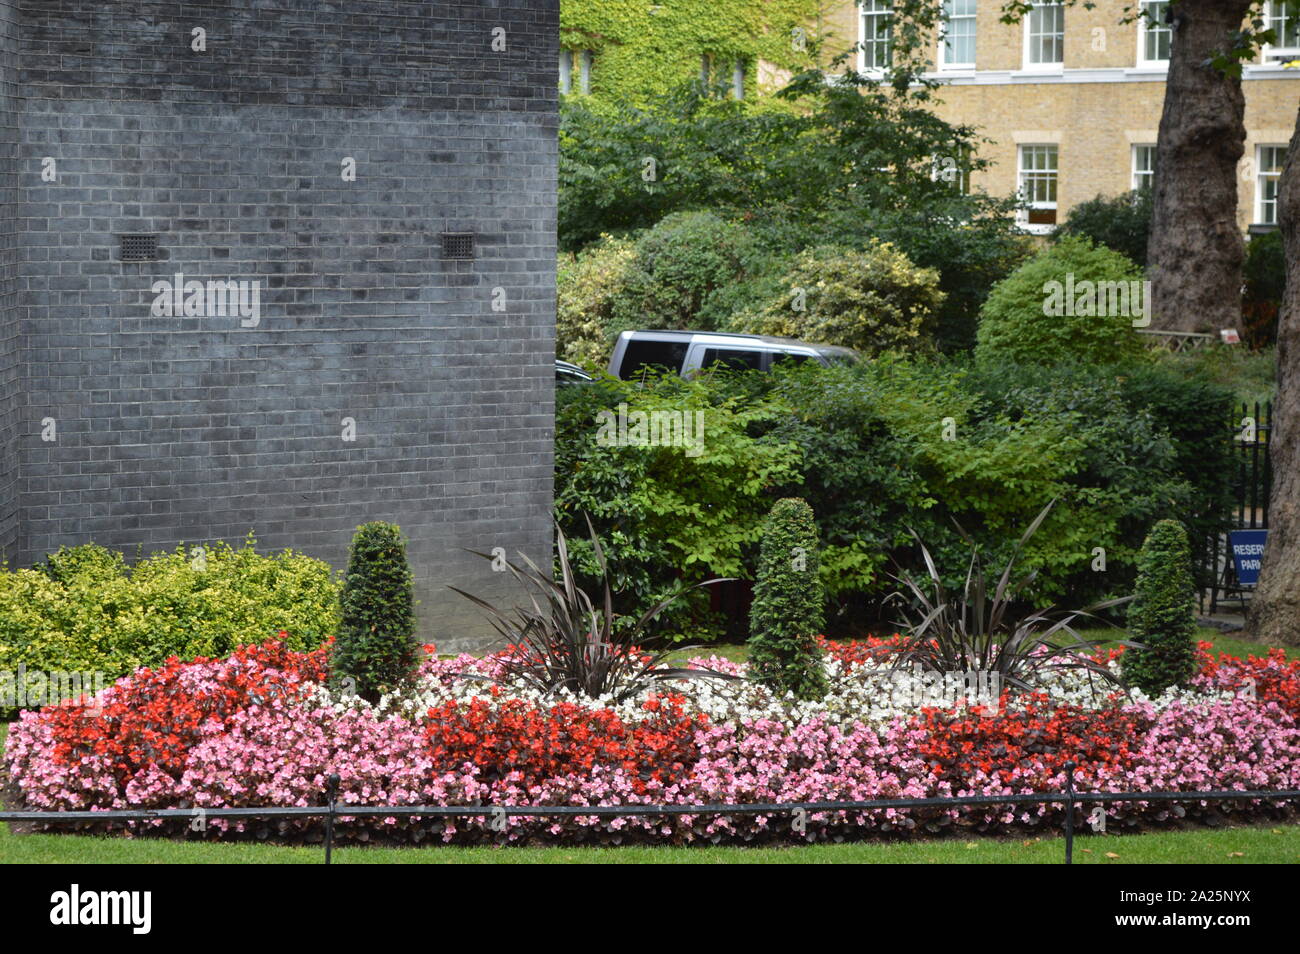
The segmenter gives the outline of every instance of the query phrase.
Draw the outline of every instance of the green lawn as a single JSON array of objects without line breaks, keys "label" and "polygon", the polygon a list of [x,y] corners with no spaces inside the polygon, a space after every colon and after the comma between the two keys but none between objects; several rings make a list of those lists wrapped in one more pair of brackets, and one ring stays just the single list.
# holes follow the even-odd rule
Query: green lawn
[{"label": "green lawn", "polygon": [[[1203,627],[1198,629],[1196,636],[1197,641],[1210,641],[1214,646],[1215,653],[1224,652],[1243,658],[1250,656],[1263,657],[1270,647],[1263,644],[1244,638],[1239,634],[1226,634],[1218,629]],[[1112,628],[1095,628],[1081,629],[1080,633],[1087,638],[1108,641],[1125,638],[1126,634]],[[1284,647],[1288,659],[1300,659],[1300,647]]]},{"label": "green lawn", "polygon": [[[1063,861],[1064,843],[1060,837],[1017,840],[948,840],[910,843],[868,843],[777,848],[705,847],[541,848],[454,848],[441,846],[420,848],[339,848],[333,857],[337,863],[407,864],[688,863],[720,864],[829,863],[920,864],[939,863],[1058,864]],[[202,844],[163,840],[51,835],[12,836],[0,825],[0,864],[31,863],[129,864],[170,863],[317,864],[323,861],[322,847],[284,847],[261,844]],[[1076,864],[1210,863],[1267,863],[1290,864],[1300,862],[1300,826],[1290,825],[1127,835],[1081,836],[1075,842]]]}]

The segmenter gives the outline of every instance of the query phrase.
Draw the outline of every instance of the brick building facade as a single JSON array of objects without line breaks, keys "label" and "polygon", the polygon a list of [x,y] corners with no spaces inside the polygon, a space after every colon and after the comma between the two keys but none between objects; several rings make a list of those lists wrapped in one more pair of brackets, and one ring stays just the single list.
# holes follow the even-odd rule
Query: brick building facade
[{"label": "brick building facade", "polygon": [[240,541],[251,529],[265,548],[293,547],[343,567],[352,530],[367,519],[396,521],[409,536],[423,636],[449,649],[479,644],[486,632],[476,611],[446,585],[508,600],[505,576],[462,549],[522,551],[539,560],[549,554],[553,434],[557,0],[501,0],[493,4],[408,0],[182,2],[178,0],[0,0],[0,549],[13,566],[30,564],[61,545],[93,541],[135,554],[203,540]]},{"label": "brick building facade", "polygon": [[[999,195],[1037,191],[1031,230],[1050,228],[1050,220],[1062,222],[1072,206],[1099,194],[1116,195],[1143,184],[1153,161],[1164,95],[1169,39],[1162,0],[1141,2],[1151,19],[1123,23],[1130,0],[1097,0],[1093,9],[1046,2],[1019,25],[1000,22],[1003,0],[948,0],[950,40],[934,40],[933,75],[943,83],[935,111],[948,122],[972,125],[991,140],[980,152],[993,166],[972,176],[972,186]],[[1286,69],[1284,63],[1300,58],[1300,0],[1270,0],[1264,12],[1280,41],[1244,68],[1247,140],[1241,168],[1239,221],[1243,229],[1275,222],[1275,188],[1281,161],[1295,125],[1300,93],[1300,69]],[[889,0],[845,0],[836,5],[821,25],[831,53],[860,42],[859,68],[870,68],[873,57],[887,55],[887,36],[878,31],[891,6]]]}]

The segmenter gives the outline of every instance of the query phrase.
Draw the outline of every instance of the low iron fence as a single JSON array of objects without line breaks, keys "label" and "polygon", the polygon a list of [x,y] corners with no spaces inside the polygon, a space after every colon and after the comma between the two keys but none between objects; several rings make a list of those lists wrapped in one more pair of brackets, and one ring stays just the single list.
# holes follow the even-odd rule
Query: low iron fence
[{"label": "low iron fence", "polygon": [[[1074,786],[1075,762],[1066,763],[1065,789],[1059,793],[809,802],[678,805],[565,806],[479,805],[449,806],[361,806],[337,804],[338,775],[329,776],[322,806],[201,809],[204,819],[324,819],[324,862],[331,865],[335,822],[339,818],[402,816],[458,818],[489,817],[504,819],[512,817],[588,817],[790,815],[794,819],[816,813],[914,808],[990,807],[1004,805],[1064,805],[1064,864],[1072,864],[1077,810],[1086,805],[1125,802],[1253,801],[1258,800],[1293,802],[1300,798],[1300,790],[1242,791],[1202,791],[1075,792]],[[199,809],[142,809],[93,811],[0,811],[0,822],[25,822],[146,821],[168,819],[193,819]]]},{"label": "low iron fence", "polygon": [[1177,353],[1189,352],[1212,346],[1220,340],[1220,336],[1212,333],[1183,332],[1158,329],[1136,329],[1138,334],[1144,337],[1148,345]]}]

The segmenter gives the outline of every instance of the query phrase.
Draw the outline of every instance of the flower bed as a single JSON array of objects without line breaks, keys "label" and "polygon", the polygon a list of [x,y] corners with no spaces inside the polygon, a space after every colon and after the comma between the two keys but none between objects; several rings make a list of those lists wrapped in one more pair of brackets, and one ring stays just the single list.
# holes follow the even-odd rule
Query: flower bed
[{"label": "flower bed", "polygon": [[[501,658],[424,659],[412,686],[375,704],[333,697],[325,687],[325,652],[293,653],[276,643],[240,650],[227,659],[169,663],[118,681],[90,705],[62,705],[24,714],[10,729],[4,763],[10,804],[30,809],[194,808],[288,806],[318,805],[327,776],[341,775],[340,801],[357,805],[432,804],[485,806],[484,816],[452,820],[403,817],[340,820],[340,838],[410,841],[710,842],[912,836],[967,830],[1011,834],[1060,825],[1059,806],[952,807],[812,814],[796,832],[790,816],[509,818],[500,832],[486,806],[748,803],[1061,792],[1064,762],[1076,761],[1078,789],[1108,791],[1300,788],[1300,666],[1278,652],[1261,659],[1213,658],[1202,648],[1199,673],[1189,688],[1151,699],[1064,673],[1038,693],[977,704],[931,705],[932,679],[886,668],[896,640],[827,646],[828,695],[816,704],[780,698],[750,682],[682,681],[678,692],[644,694],[621,703],[541,693],[503,680]],[[1174,805],[1133,801],[1108,808],[1109,830],[1230,817],[1276,817],[1283,809],[1260,803]],[[115,825],[132,833],[148,829],[197,837],[319,838],[320,821],[211,821]],[[703,658],[691,664],[743,674],[744,665]]]}]

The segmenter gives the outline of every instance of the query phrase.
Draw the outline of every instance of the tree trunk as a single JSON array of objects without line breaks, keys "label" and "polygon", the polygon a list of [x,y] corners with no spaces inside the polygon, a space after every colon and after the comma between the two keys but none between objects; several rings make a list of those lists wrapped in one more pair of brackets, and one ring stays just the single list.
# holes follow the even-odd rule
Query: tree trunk
[{"label": "tree trunk", "polygon": [[1287,274],[1286,287],[1280,313],[1277,341],[1278,390],[1272,413],[1272,429],[1269,440],[1273,478],[1269,510],[1269,532],[1257,587],[1249,612],[1249,627],[1256,637],[1272,645],[1286,644],[1300,646],[1300,115],[1280,181],[1279,220],[1284,243]]},{"label": "tree trunk", "polygon": [[1221,328],[1240,328],[1240,299],[1244,245],[1237,219],[1237,174],[1245,143],[1244,100],[1240,79],[1227,76],[1208,62],[1216,54],[1232,47],[1231,34],[1241,28],[1251,0],[1179,0],[1171,4],[1173,31],[1166,91],[1158,136],[1152,227],[1148,251],[1153,327],[1172,330],[1217,332]]}]

